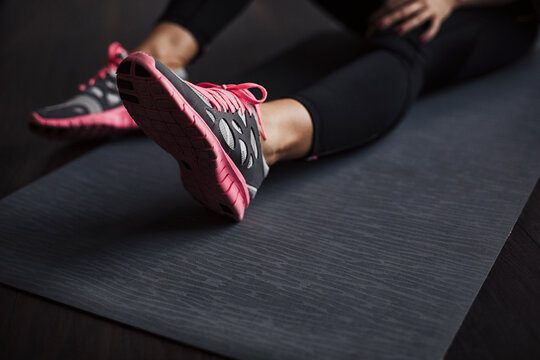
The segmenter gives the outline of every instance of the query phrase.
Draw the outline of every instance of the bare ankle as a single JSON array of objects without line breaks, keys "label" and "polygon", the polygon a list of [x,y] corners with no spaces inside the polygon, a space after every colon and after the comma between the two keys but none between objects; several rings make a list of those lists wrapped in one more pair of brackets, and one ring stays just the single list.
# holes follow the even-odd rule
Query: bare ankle
[{"label": "bare ankle", "polygon": [[261,144],[263,156],[266,162],[269,166],[271,166],[276,163],[279,159],[278,155],[272,146],[272,142],[271,144],[268,140],[262,140],[261,138]]},{"label": "bare ankle", "polygon": [[190,32],[182,26],[168,22],[162,22],[156,26],[150,34],[135,50],[145,52],[153,56],[170,68],[174,69],[184,67],[194,58],[198,51],[198,45],[196,40]]},{"label": "bare ankle", "polygon": [[299,102],[293,99],[282,99],[263,104],[261,106],[262,121],[267,135],[267,140],[262,142],[262,148],[264,156],[268,164],[271,165],[282,160],[300,158],[308,155],[312,145],[313,130],[313,126],[310,115],[306,108]]}]

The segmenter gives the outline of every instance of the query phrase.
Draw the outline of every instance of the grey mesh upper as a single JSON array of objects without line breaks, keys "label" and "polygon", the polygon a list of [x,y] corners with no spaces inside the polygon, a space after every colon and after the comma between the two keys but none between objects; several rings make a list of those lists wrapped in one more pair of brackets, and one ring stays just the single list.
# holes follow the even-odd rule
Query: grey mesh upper
[{"label": "grey mesh upper", "polygon": [[115,73],[108,73],[103,79],[98,79],[93,86],[88,86],[82,91],[69,100],[59,104],[42,108],[36,111],[40,116],[48,118],[67,118],[105,111],[122,105],[116,86]]},{"label": "grey mesh upper", "polygon": [[[36,111],[39,115],[45,118],[68,118],[110,110],[119,106],[123,106],[116,84],[116,74],[112,71],[107,73],[103,79],[99,78],[95,81],[94,85],[88,86],[82,91],[70,99],[62,103],[55,105],[42,108]],[[188,73],[182,67],[174,71],[181,77],[186,78]]]}]

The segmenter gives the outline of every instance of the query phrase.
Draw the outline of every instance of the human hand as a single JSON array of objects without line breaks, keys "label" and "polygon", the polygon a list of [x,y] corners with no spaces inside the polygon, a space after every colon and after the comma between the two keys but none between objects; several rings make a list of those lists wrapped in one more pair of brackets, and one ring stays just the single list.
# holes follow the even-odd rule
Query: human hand
[{"label": "human hand", "polygon": [[457,5],[457,0],[387,0],[384,5],[373,13],[369,19],[369,24],[368,34],[372,33],[375,29],[384,29],[399,22],[401,22],[396,28],[396,32],[401,35],[419,26],[428,21],[430,22],[429,28],[421,35],[421,41],[425,42],[429,41],[435,37],[445,19],[450,15]]}]

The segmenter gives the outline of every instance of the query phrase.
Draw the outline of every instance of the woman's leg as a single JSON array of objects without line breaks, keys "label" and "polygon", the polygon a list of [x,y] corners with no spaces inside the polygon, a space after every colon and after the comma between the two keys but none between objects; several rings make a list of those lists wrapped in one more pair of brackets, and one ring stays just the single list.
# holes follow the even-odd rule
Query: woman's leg
[{"label": "woman's leg", "polygon": [[170,22],[160,22],[144,40],[133,50],[134,52],[141,51],[150,54],[161,61],[172,69],[184,68],[199,52],[199,44],[191,32],[184,27],[178,24]]},{"label": "woman's leg", "polygon": [[135,50],[147,53],[158,59],[170,68],[175,69],[185,67],[190,61],[201,53],[221,30],[249,4],[252,0],[171,0],[152,32]]},{"label": "woman's leg", "polygon": [[537,26],[534,22],[520,22],[521,9],[518,5],[499,8],[465,9],[456,11],[444,24],[439,34],[429,43],[422,43],[418,38],[424,29],[418,29],[400,37],[392,29],[378,34],[373,39],[374,47],[371,52],[328,76],[290,99],[261,104],[264,125],[269,139],[263,143],[263,151],[270,163],[286,159],[308,156],[324,155],[364,144],[384,134],[403,116],[421,91],[441,87],[493,71],[525,54],[531,47],[536,36]]}]

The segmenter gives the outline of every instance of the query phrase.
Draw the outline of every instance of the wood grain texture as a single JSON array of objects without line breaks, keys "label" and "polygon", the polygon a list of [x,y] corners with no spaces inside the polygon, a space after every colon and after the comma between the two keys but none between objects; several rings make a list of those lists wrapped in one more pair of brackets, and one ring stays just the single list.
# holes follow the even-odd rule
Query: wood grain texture
[{"label": "wood grain texture", "polygon": [[0,202],[1,281],[100,315],[218,353],[245,359],[330,358],[442,358],[519,214],[540,173],[539,155],[540,129],[537,123],[540,111],[525,106],[538,96],[529,86],[530,74],[539,74],[534,57],[503,73],[424,99],[392,133],[372,146],[312,163],[294,162],[275,167],[242,223],[234,225],[200,207],[180,186],[175,162],[146,139],[132,139],[102,147]]}]

